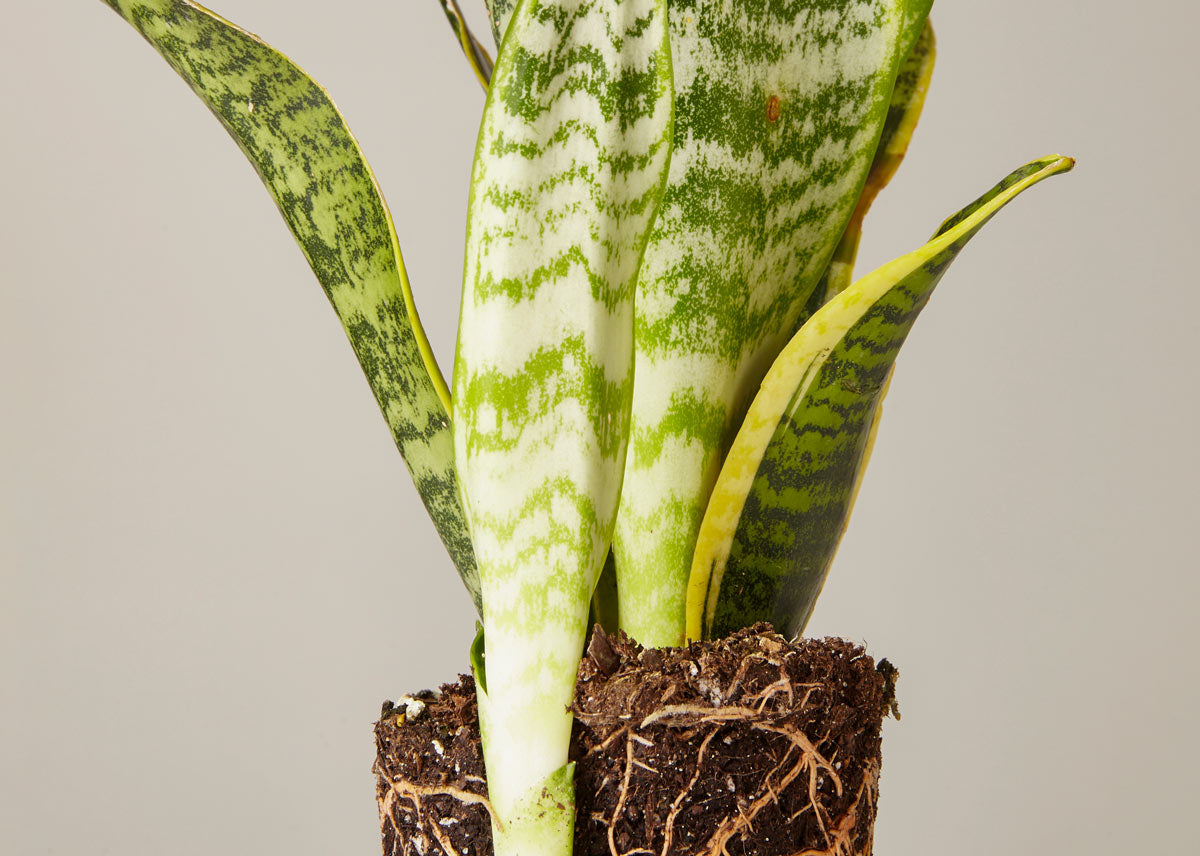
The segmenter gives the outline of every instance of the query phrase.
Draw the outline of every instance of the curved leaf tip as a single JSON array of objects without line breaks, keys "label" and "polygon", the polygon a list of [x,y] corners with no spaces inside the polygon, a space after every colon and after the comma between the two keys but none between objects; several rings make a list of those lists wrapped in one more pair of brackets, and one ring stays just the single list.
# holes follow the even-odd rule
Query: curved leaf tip
[{"label": "curved leaf tip", "polygon": [[718,637],[758,621],[771,621],[785,635],[798,635],[808,620],[847,522],[877,422],[878,407],[900,348],[941,276],[974,234],[1005,205],[1034,183],[1072,168],[1074,160],[1056,155],[1022,166],[946,222],[927,244],[861,278],[815,313],[790,342],[770,369],[725,461],[707,510],[693,561],[688,604],[688,633],[691,638]]},{"label": "curved leaf tip", "polygon": [[104,0],[110,7],[142,34],[216,116],[254,166],[302,250],[340,320],[419,493],[477,608],[479,604],[479,585],[471,541],[459,499],[448,413],[449,394],[417,315],[389,211],[358,142],[325,90],[295,63],[262,40],[203,7],[187,0]]},{"label": "curved leaf tip", "polygon": [[676,94],[680,104],[669,185],[651,239],[637,293],[635,378],[630,443],[614,540],[622,628],[641,643],[654,646],[681,644],[685,635],[689,571],[705,507],[724,454],[766,369],[799,325],[858,202],[882,134],[900,68],[921,34],[930,0],[873,0],[868,3],[831,3],[812,0],[671,0],[669,5]]}]

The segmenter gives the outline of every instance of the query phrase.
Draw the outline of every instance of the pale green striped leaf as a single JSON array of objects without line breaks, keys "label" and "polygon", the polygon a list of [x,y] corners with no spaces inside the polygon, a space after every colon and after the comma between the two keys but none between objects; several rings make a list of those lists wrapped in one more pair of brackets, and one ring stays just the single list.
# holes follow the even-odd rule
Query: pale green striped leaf
[{"label": "pale green striped leaf", "polygon": [[873,417],[898,351],[941,276],[965,245],[993,215],[1029,186],[1072,167],[1072,160],[1055,155],[1023,166],[943,225],[928,244],[864,276],[821,308],[799,331],[771,367],[726,459],[706,513],[695,556],[689,597],[689,637],[718,637],[760,620],[771,620],[784,635],[798,635],[808,619],[845,526],[872,435]]},{"label": "pale green striped leaf", "polygon": [[468,62],[484,90],[488,88],[493,68],[493,62],[487,51],[470,30],[456,0],[438,0]]},{"label": "pale green striped leaf", "polygon": [[931,0],[765,0],[754,4],[713,0],[671,0],[670,17],[677,109],[675,140],[668,190],[646,254],[637,297],[635,382],[630,444],[615,538],[620,616],[624,628],[645,645],[679,644],[684,638],[687,585],[696,539],[708,497],[726,451],[765,371],[794,332],[860,197],[887,114],[898,69],[923,28]]},{"label": "pale green striped leaf", "polygon": [[936,57],[936,41],[931,24],[927,21],[922,34],[900,68],[881,136],[867,180],[851,218],[820,283],[814,291],[809,305],[810,314],[850,284],[861,239],[864,219],[876,197],[890,182],[903,160],[922,112]]},{"label": "pale green striped leaf", "polygon": [[504,825],[496,828],[497,855],[569,852],[570,776],[565,770],[571,719],[567,712],[587,625],[590,598],[608,550],[620,487],[633,383],[633,303],[638,269],[666,179],[671,143],[672,96],[665,0],[522,0],[500,49],[484,113],[472,180],[453,405],[456,460],[481,573],[487,688],[479,697],[491,801]]},{"label": "pale green striped leaf", "polygon": [[[343,325],[423,501],[478,609],[479,583],[471,543],[459,500],[448,414],[449,395],[418,318],[386,205],[355,139],[327,94],[300,68],[264,42],[199,5],[181,0],[104,0],[149,41],[220,120],[255,167],[308,260]],[[196,252],[212,252],[206,244]]]}]

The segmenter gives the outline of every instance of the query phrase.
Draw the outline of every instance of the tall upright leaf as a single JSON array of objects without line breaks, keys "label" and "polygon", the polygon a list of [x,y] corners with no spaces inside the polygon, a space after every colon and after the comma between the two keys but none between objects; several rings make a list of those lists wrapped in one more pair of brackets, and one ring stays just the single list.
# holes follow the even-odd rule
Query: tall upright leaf
[{"label": "tall upright leaf", "polygon": [[1029,186],[1073,167],[1072,160],[1054,155],[1023,166],[945,223],[927,244],[863,277],[831,300],[808,320],[780,355],[768,373],[727,458],[711,498],[697,546],[689,595],[689,636],[718,638],[758,620],[771,620],[784,635],[798,635],[808,619],[845,525],[872,435],[877,404],[899,350],[937,283],[961,250],[992,216]]},{"label": "tall upright leaf", "polygon": [[923,109],[936,58],[936,38],[931,24],[926,20],[925,28],[898,73],[881,136],[868,177],[849,222],[820,283],[813,293],[809,306],[812,311],[843,290],[850,284],[862,234],[864,220],[876,197],[891,181],[905,156]]},{"label": "tall upright leaf", "polygon": [[[421,497],[475,603],[479,606],[478,574],[456,480],[448,412],[449,395],[417,315],[387,206],[353,135],[325,91],[289,59],[254,36],[199,5],[185,0],[104,0],[140,32],[209,107],[249,158],[275,201],[339,317]],[[212,252],[206,244],[196,252]]]},{"label": "tall upright leaf", "polygon": [[884,123],[898,69],[922,30],[931,0],[764,0],[755,4],[716,0],[671,0],[670,19],[678,117],[668,190],[646,254],[637,298],[635,383],[630,445],[614,543],[622,626],[648,645],[679,644],[684,637],[687,582],[704,508],[724,455],[763,374],[795,330],[860,196]]},{"label": "tall upright leaf", "polygon": [[455,451],[483,586],[484,676],[479,698],[489,790],[499,820],[494,829],[497,856],[570,853],[573,810],[572,768],[567,763],[572,691],[587,624],[589,602],[609,546],[625,454],[633,378],[633,306],[637,273],[666,179],[671,143],[672,94],[665,0],[522,0],[501,47],[485,108],[472,179],[464,285],[453,398]]}]

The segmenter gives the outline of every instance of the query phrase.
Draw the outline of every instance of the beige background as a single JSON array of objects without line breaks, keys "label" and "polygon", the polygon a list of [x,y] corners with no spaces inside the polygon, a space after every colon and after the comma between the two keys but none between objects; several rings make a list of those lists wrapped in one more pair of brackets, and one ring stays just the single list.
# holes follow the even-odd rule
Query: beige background
[{"label": "beige background", "polygon": [[[382,699],[448,679],[465,665],[472,615],[321,291],[240,152],[151,49],[100,2],[6,4],[0,40],[0,851],[13,854],[363,854],[377,852],[370,727]],[[1197,716],[1197,385],[1197,7],[1190,2],[940,2],[935,10],[941,58],[911,158],[869,217],[863,264],[875,264],[922,241],[941,219],[1022,161],[1059,149],[1080,158],[1076,172],[1035,189],[992,223],[950,273],[903,354],[874,461],[848,537],[810,630],[860,639],[901,666],[903,722],[887,724],[879,854],[1198,853]],[[388,195],[426,326],[447,369],[453,345],[467,176],[481,99],[433,0],[221,0],[219,10],[283,48],[331,90],[359,136]]]}]

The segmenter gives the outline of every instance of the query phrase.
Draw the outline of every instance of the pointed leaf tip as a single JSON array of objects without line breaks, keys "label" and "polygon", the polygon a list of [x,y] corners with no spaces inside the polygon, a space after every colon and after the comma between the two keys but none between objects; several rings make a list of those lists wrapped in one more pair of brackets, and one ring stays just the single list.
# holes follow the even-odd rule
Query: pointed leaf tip
[{"label": "pointed leaf tip", "polygon": [[418,318],[389,212],[366,159],[344,119],[324,89],[292,61],[255,36],[197,4],[183,0],[106,0],[109,6],[142,34],[212,111],[253,164],[301,248],[341,322],[420,495],[475,604],[480,605],[478,577],[469,533],[459,499],[448,413],[449,394]]},{"label": "pointed leaf tip", "polygon": [[668,187],[638,284],[634,397],[630,444],[614,541],[621,625],[642,644],[680,645],[686,632],[687,587],[693,551],[715,475],[764,372],[797,327],[856,206],[881,136],[900,67],[921,35],[931,0],[883,0],[860,5],[808,0],[670,0],[671,44],[680,109]]},{"label": "pointed leaf tip", "polygon": [[815,313],[790,342],[770,369],[727,457],[707,509],[693,562],[688,605],[689,637],[720,637],[757,621],[769,620],[785,635],[799,635],[808,620],[849,517],[877,422],[878,408],[900,348],[937,283],[965,245],[993,215],[1028,187],[1050,176],[1070,170],[1074,160],[1055,155],[1023,166],[947,221],[929,243],[861,278]]}]

